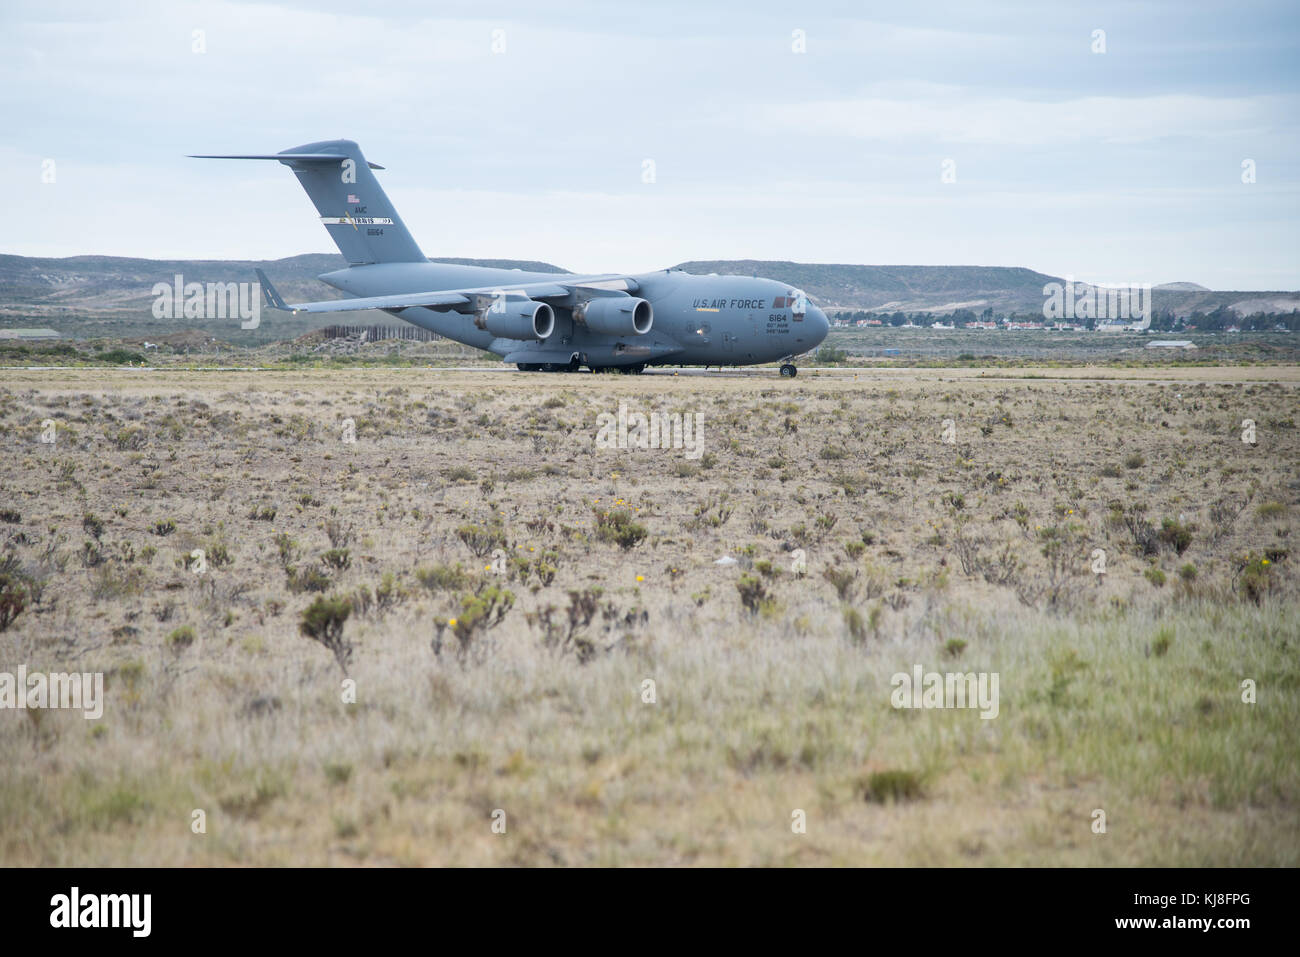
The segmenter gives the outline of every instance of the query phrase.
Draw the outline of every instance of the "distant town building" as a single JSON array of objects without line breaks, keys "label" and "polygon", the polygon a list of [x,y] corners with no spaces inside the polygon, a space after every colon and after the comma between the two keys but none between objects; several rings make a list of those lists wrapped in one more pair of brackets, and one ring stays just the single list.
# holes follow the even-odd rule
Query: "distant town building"
[{"label": "distant town building", "polygon": [[1148,343],[1145,347],[1149,349],[1158,348],[1183,349],[1188,350],[1198,348],[1191,340],[1156,340]]},{"label": "distant town building", "polygon": [[51,328],[12,328],[8,329],[0,329],[0,340],[17,340],[25,342],[33,342],[57,340],[62,338],[61,334]]}]

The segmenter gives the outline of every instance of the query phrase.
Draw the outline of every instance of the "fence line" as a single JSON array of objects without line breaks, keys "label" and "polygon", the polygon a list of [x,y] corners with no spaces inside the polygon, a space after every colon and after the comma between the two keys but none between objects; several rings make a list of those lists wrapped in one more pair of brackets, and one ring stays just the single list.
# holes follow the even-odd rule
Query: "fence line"
[{"label": "fence line", "polygon": [[423,342],[438,340],[443,338],[432,331],[411,325],[396,327],[375,325],[365,326],[331,325],[321,330],[326,339],[334,339],[365,335],[367,341],[373,342],[390,339],[422,341]]}]

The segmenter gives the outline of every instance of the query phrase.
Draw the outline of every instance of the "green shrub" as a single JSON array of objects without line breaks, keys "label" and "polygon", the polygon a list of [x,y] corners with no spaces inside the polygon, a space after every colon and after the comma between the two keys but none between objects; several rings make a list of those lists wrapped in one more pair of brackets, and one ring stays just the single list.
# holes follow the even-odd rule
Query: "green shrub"
[{"label": "green shrub", "polygon": [[324,592],[330,587],[331,581],[328,575],[318,567],[313,565],[300,570],[295,566],[290,565],[285,568],[288,589],[293,593],[312,592]]},{"label": "green shrub", "polygon": [[871,773],[862,783],[865,798],[868,802],[883,803],[893,803],[914,800],[924,795],[924,776],[918,772],[909,770],[884,770]]},{"label": "green shrub", "polygon": [[633,521],[631,513],[625,509],[618,509],[610,511],[603,511],[596,509],[594,513],[596,524],[596,539],[604,543],[614,543],[624,550],[633,548],[646,537],[647,531],[644,526]]},{"label": "green shrub", "polygon": [[418,582],[431,592],[462,590],[468,586],[470,578],[459,563],[452,565],[443,564],[416,568],[415,575]]},{"label": "green shrub", "polygon": [[1174,519],[1166,518],[1162,521],[1161,528],[1157,535],[1159,541],[1164,545],[1172,549],[1179,555],[1183,554],[1190,545],[1192,540],[1192,528]]},{"label": "green shrub", "polygon": [[822,577],[835,589],[838,599],[842,602],[851,601],[856,591],[856,585],[858,574],[856,569],[843,568],[832,565],[824,568]]},{"label": "green shrub", "polygon": [[349,549],[345,548],[331,548],[323,553],[321,557],[322,563],[336,571],[343,571],[350,567],[351,562]]},{"label": "green shrub", "polygon": [[1266,557],[1248,558],[1238,565],[1237,583],[1241,596],[1259,605],[1274,590],[1275,584],[1273,577],[1273,563]]},{"label": "green shrub", "polygon": [[743,606],[750,614],[761,613],[770,613],[775,607],[775,601],[769,594],[761,578],[745,574],[739,578],[736,585]]},{"label": "green shrub", "polygon": [[146,360],[145,356],[140,353],[119,348],[100,353],[95,359],[110,364],[144,364]]},{"label": "green shrub", "polygon": [[228,546],[222,541],[211,541],[205,547],[206,563],[215,568],[225,567],[233,563],[233,558],[230,553]]},{"label": "green shrub", "polygon": [[191,646],[196,638],[196,632],[193,626],[187,625],[176,628],[168,634],[165,640],[167,645],[174,650],[179,651]]},{"label": "green shrub", "polygon": [[31,596],[29,585],[22,572],[19,560],[13,555],[6,555],[0,562],[0,632],[4,632],[27,606]]},{"label": "green shrub", "polygon": [[330,762],[323,765],[323,770],[327,779],[331,784],[340,785],[345,784],[351,779],[353,771],[353,766],[348,763],[338,763]]},{"label": "green shrub", "polygon": [[399,602],[406,598],[406,594],[393,572],[389,571],[382,576],[380,584],[375,586],[374,593],[376,605],[380,612],[384,612]]},{"label": "green shrub", "polygon": [[83,517],[82,525],[84,530],[98,541],[101,537],[104,531],[104,522],[92,513],[86,512]]},{"label": "green shrub", "polygon": [[483,558],[489,555],[494,550],[499,548],[504,550],[507,546],[507,539],[499,517],[493,522],[486,525],[467,524],[458,528],[456,534],[477,558]]},{"label": "green shrub", "polygon": [[136,451],[143,447],[148,439],[144,430],[136,425],[120,429],[114,437],[114,443],[119,450],[126,451]]},{"label": "green shrub", "polygon": [[[477,593],[466,594],[460,599],[460,613],[446,623],[459,642],[458,652],[463,657],[472,651],[480,634],[498,625],[513,606],[515,599],[514,593],[494,585],[488,585]],[[440,639],[435,639],[435,652],[440,651]]]},{"label": "green shrub", "polygon": [[343,628],[353,609],[352,600],[346,597],[321,595],[317,597],[302,613],[299,627],[300,633],[320,643],[332,652],[341,669],[346,675],[353,653],[352,645],[343,637]]},{"label": "green shrub", "polygon": [[1287,507],[1283,502],[1272,501],[1259,504],[1256,509],[1256,514],[1259,518],[1267,520],[1284,517],[1287,511]]}]

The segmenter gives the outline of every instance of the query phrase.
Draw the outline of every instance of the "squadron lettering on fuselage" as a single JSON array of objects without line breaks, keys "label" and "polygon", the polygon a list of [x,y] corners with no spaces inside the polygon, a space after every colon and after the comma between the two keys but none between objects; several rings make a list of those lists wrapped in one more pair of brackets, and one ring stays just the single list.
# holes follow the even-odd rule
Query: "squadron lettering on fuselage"
[{"label": "squadron lettering on fuselage", "polygon": [[387,217],[356,216],[345,211],[343,216],[337,217],[321,217],[321,222],[325,225],[349,225],[354,227],[361,226],[395,226],[393,218]]}]

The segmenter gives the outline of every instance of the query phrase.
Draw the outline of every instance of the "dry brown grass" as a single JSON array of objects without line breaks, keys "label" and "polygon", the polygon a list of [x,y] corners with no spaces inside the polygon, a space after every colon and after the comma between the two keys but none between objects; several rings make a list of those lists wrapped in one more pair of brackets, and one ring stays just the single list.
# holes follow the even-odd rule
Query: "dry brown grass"
[{"label": "dry brown grass", "polygon": [[[0,711],[0,864],[344,863],[1169,864],[1300,863],[1295,734],[1300,707],[1299,631],[1290,540],[1296,517],[1296,369],[1195,369],[1089,381],[1086,370],[1051,370],[1052,380],[935,369],[778,379],[535,375],[395,370],[242,373],[6,370],[0,395],[2,548],[40,593],[0,636],[0,669],[106,671],[105,718]],[[706,455],[595,449],[596,416],[623,400],[637,409],[704,413]],[[889,677],[918,663],[933,671],[998,671],[1001,715],[891,709]],[[299,629],[314,584],[355,604],[339,632],[351,655],[335,654]],[[617,509],[646,531],[640,542],[598,533],[598,514]],[[1240,702],[1240,680],[1258,682],[1258,704]],[[791,834],[792,810],[807,812],[808,834]],[[207,812],[207,834],[190,833],[193,809]],[[1108,834],[1091,833],[1095,808],[1107,810]],[[57,422],[56,444],[39,442],[42,421]],[[1105,550],[1105,578],[1090,572],[1095,549]],[[507,834],[492,833],[493,810],[507,812]],[[1241,442],[1243,418],[1256,422],[1256,444]],[[884,780],[902,799],[869,799]],[[193,549],[203,549],[207,571],[186,567]],[[748,612],[737,584],[758,585]],[[795,548],[806,553],[807,575],[794,574]],[[345,666],[357,703],[342,702]]]}]

